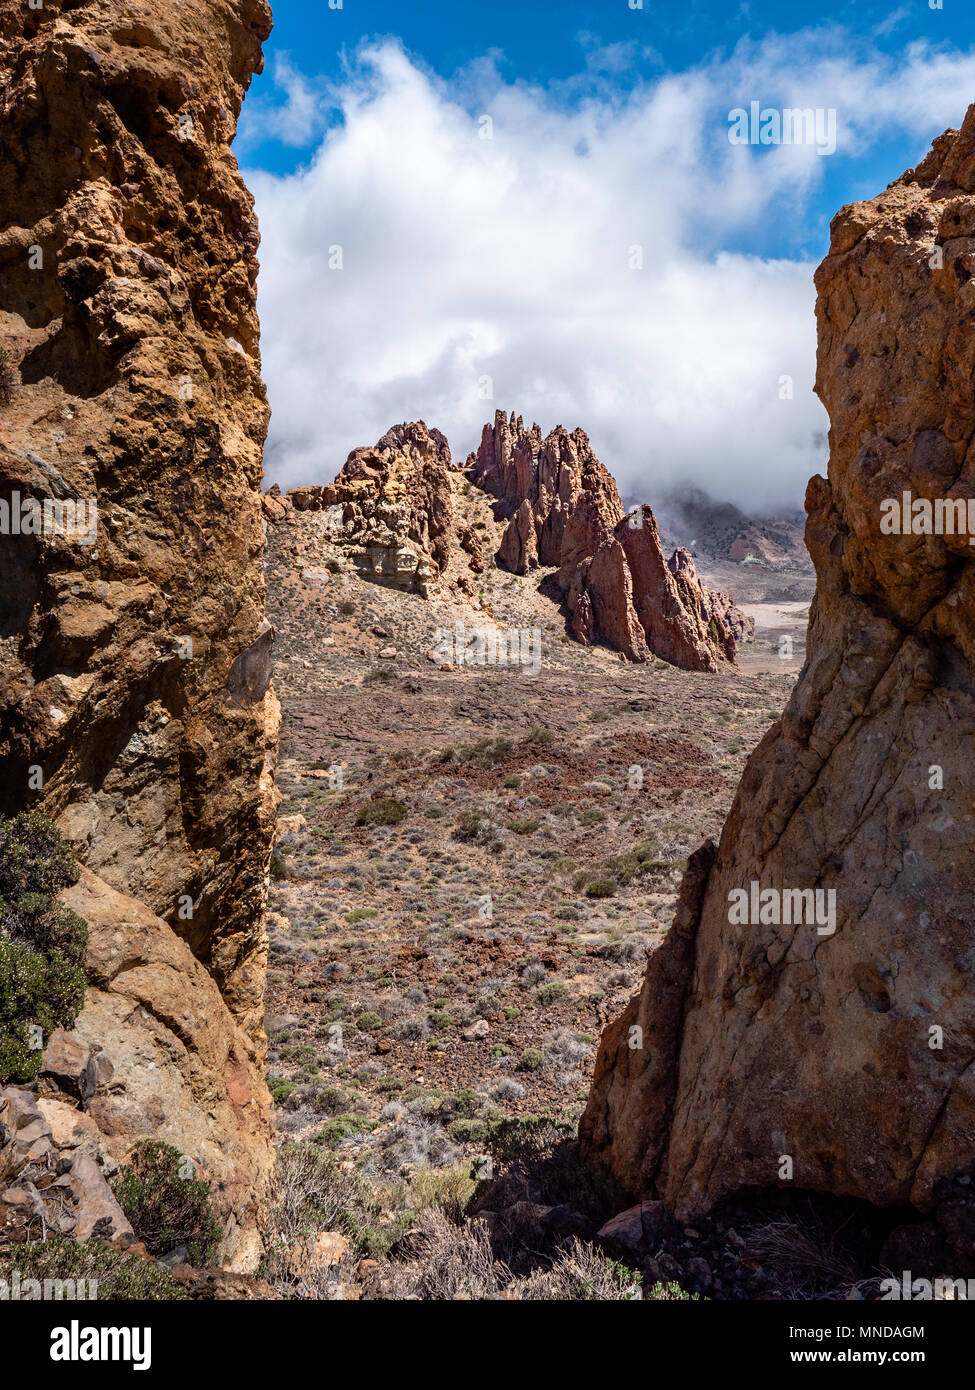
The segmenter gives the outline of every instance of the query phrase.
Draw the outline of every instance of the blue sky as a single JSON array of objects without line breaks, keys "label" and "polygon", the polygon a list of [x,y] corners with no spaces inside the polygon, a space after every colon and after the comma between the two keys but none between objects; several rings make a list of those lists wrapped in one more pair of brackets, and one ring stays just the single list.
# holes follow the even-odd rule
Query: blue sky
[{"label": "blue sky", "polygon": [[[644,0],[644,4],[501,0],[486,5],[441,1],[347,0],[335,11],[322,0],[277,0],[265,68],[246,101],[236,151],[257,199],[263,234],[261,295],[265,371],[274,412],[267,474],[289,484],[332,477],[351,446],[372,442],[396,419],[422,417],[445,430],[456,455],[474,447],[479,426],[498,405],[514,407],[544,424],[584,425],[607,463],[635,493],[687,476],[747,506],[798,501],[806,475],[823,465],[825,415],[811,395],[814,355],[811,272],[828,247],[828,220],[842,203],[873,195],[923,155],[936,133],[960,120],[975,95],[975,26],[969,2],[831,0],[817,5]],[[767,107],[802,106],[836,111],[836,151],[729,146],[727,113],[754,100]],[[780,410],[783,377],[793,380],[795,409]],[[634,244],[645,260],[637,276],[622,262]],[[485,115],[492,124],[490,142],[476,137]],[[341,246],[338,274],[326,253]]]}]

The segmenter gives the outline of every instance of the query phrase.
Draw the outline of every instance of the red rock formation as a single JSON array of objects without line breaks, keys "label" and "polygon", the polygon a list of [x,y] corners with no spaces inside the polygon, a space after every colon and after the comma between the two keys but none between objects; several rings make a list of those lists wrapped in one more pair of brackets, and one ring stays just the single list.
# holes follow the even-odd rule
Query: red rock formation
[{"label": "red rock formation", "polygon": [[[886,499],[975,497],[975,337],[971,330],[975,258],[975,112],[971,107],[961,132],[947,132],[924,161],[872,201],[845,207],[833,221],[831,252],[817,273],[819,342],[817,388],[831,418],[829,478],[813,478],[807,493],[807,541],[818,575],[806,666],[785,712],[751,756],[717,850],[708,844],[691,860],[673,929],[651,958],[642,992],[604,1036],[581,1132],[585,1144],[633,1194],[662,1197],[681,1218],[701,1212],[736,1190],[777,1185],[854,1196],[886,1207],[909,1203],[934,1214],[959,1259],[971,1259],[975,1212],[970,1192],[975,1084],[975,1000],[971,988],[975,871],[971,865],[972,809],[967,754],[975,722],[975,556],[967,534],[885,534],[880,525]],[[790,889],[822,892],[818,919],[800,915],[783,895]],[[757,916],[749,900],[754,883],[763,894]]]},{"label": "red rock formation", "polygon": [[689,670],[715,671],[721,661],[734,661],[736,641],[752,637],[755,625],[735,607],[729,595],[717,594],[700,584],[688,553],[679,552],[666,564],[652,511],[647,505],[626,516],[613,478],[594,455],[585,432],[578,429],[570,433],[559,427],[543,440],[537,424],[525,431],[522,420],[498,411],[493,426],[485,425],[478,451],[467,460],[473,482],[498,499],[502,512],[510,517],[496,558],[502,567],[523,575],[538,565],[558,566],[558,581],[566,597],[570,632],[580,643],[606,642],[632,661],[644,662],[652,655]]},{"label": "red rock formation", "polygon": [[[240,106],[271,24],[264,0],[184,0],[178,5],[96,0],[87,4],[3,5],[0,34],[5,79],[0,104],[0,340],[13,366],[13,390],[0,409],[0,499],[7,514],[16,495],[50,504],[52,525],[39,533],[0,536],[0,763],[0,813],[33,806],[55,817],[97,879],[138,901],[173,958],[191,959],[180,934],[215,982],[207,1003],[127,945],[124,913],[111,947],[127,972],[126,990],[164,1011],[170,1046],[150,1044],[161,1092],[176,1050],[193,1076],[193,1096],[230,1126],[223,1144],[248,1150],[253,1191],[259,1190],[271,1161],[263,1077],[264,907],[272,830],[277,724],[262,576],[261,460],[268,413],[260,372],[255,294],[258,236],[252,205],[230,150]],[[224,1107],[229,1081],[210,1074],[187,1014],[206,1003],[210,1028],[243,1067],[249,1099]],[[55,506],[78,501],[93,524],[83,536],[56,526]],[[226,1258],[257,1259],[253,1210],[247,1228]],[[123,1043],[112,1035],[97,1040],[110,1057]],[[219,1169],[221,1145],[211,1132],[210,1156]]]}]

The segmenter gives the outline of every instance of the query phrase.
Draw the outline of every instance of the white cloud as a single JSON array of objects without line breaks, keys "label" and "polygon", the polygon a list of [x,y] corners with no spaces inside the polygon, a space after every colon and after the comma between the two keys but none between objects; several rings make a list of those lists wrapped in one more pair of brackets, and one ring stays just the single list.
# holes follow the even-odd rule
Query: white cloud
[{"label": "white cloud", "polygon": [[[550,92],[502,81],[490,55],[446,84],[425,71],[391,40],[360,51],[340,87],[320,91],[288,67],[281,78],[289,93],[280,137],[312,129],[328,106],[342,110],[307,167],[286,179],[248,170],[262,228],[260,296],[265,374],[274,411],[265,469],[283,485],[331,480],[351,448],[371,442],[398,420],[421,418],[445,431],[456,458],[476,446],[481,426],[501,406],[549,427],[581,425],[626,494],[652,497],[674,481],[691,480],[747,507],[797,503],[809,475],[823,467],[826,414],[812,394],[815,340],[812,263],[745,255],[739,249],[766,218],[802,218],[830,163],[807,146],[757,151],[727,142],[727,111],[756,99],[767,105],[836,106],[842,150],[864,150],[896,129],[917,138],[919,156],[933,133],[960,120],[975,88],[975,62],[915,45],[896,63],[873,52],[854,52],[835,30],[748,43],[706,66],[619,91],[622,53],[587,51],[584,76]],[[329,247],[342,246],[343,268],[329,269]],[[632,246],[642,246],[643,270],[627,267]],[[480,139],[480,116],[491,117],[493,139]],[[781,400],[781,378],[793,378],[794,399]],[[492,379],[494,399],[483,399],[484,378]]]}]

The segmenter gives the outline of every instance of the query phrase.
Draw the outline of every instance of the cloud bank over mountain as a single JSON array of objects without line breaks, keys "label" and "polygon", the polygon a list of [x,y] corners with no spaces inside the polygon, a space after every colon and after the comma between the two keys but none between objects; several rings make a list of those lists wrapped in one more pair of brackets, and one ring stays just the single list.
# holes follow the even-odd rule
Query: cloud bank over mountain
[{"label": "cloud bank over mountain", "polygon": [[[748,510],[799,504],[808,476],[824,467],[826,414],[812,393],[815,362],[813,271],[828,237],[815,197],[829,183],[831,203],[868,195],[861,164],[896,133],[915,142],[919,158],[933,135],[959,121],[975,88],[975,58],[915,43],[894,60],[832,28],[749,43],[684,73],[661,73],[651,50],[586,45],[579,79],[542,88],[503,79],[495,55],[467,67],[448,84],[392,40],[375,41],[348,59],[342,82],[327,84],[301,72],[295,57],[276,64],[273,99],[259,92],[245,105],[239,154],[257,201],[262,233],[260,295],[265,373],[273,409],[266,474],[283,485],[330,480],[353,447],[372,442],[394,421],[421,418],[445,431],[455,456],[467,454],[498,406],[550,427],[582,425],[626,497],[649,496],[688,480]],[[765,147],[730,143],[728,112],[754,101],[766,108],[835,109],[838,153],[823,157],[813,144]],[[247,167],[247,148],[259,133],[298,146],[320,140],[311,162],[285,178]]]}]

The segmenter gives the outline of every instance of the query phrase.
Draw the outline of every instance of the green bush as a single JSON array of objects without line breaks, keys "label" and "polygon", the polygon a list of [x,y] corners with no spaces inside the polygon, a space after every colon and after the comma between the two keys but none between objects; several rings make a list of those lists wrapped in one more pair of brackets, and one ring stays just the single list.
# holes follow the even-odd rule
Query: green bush
[{"label": "green bush", "polygon": [[531,1072],[540,1070],[545,1065],[545,1054],[539,1049],[535,1049],[531,1048],[524,1051],[517,1065],[518,1070]]},{"label": "green bush", "polygon": [[614,879],[608,878],[597,878],[590,881],[586,887],[586,896],[590,898],[607,898],[616,895],[618,885]]},{"label": "green bush", "polygon": [[57,1027],[71,1028],[83,1004],[86,977],[84,963],[88,940],[88,923],[57,900],[56,894],[79,879],[80,870],[65,841],[50,820],[36,812],[27,812],[0,823],[0,1083],[33,1081],[39,1069],[44,1039]]},{"label": "green bush", "polygon": [[341,1115],[327,1122],[315,1136],[313,1142],[329,1148],[335,1148],[347,1137],[369,1133],[376,1127],[376,1122],[361,1114]]},{"label": "green bush", "polygon": [[555,980],[547,982],[536,991],[536,998],[539,1004],[547,1006],[555,1002],[565,994],[567,988],[564,982]]},{"label": "green bush", "polygon": [[366,802],[359,808],[355,823],[360,826],[373,825],[396,825],[403,821],[407,813],[406,806],[397,799],[389,797],[377,797]]},{"label": "green bush", "polygon": [[15,381],[15,375],[12,360],[6,348],[0,347],[0,404],[5,404],[9,402]]},{"label": "green bush", "polygon": [[181,1301],[187,1298],[185,1290],[164,1267],[118,1250],[95,1238],[82,1243],[48,1233],[46,1240],[16,1246],[0,1255],[0,1277],[9,1284],[15,1269],[19,1271],[21,1283],[29,1279],[67,1281],[93,1281],[97,1284],[96,1301]]},{"label": "green bush", "polygon": [[136,1146],[128,1166],[122,1168],[112,1183],[114,1194],[139,1239],[143,1241],[150,1254],[162,1255],[180,1246],[187,1246],[187,1263],[198,1266],[211,1261],[222,1231],[211,1209],[208,1183],[189,1175],[193,1166],[175,1147],[147,1139]]}]

